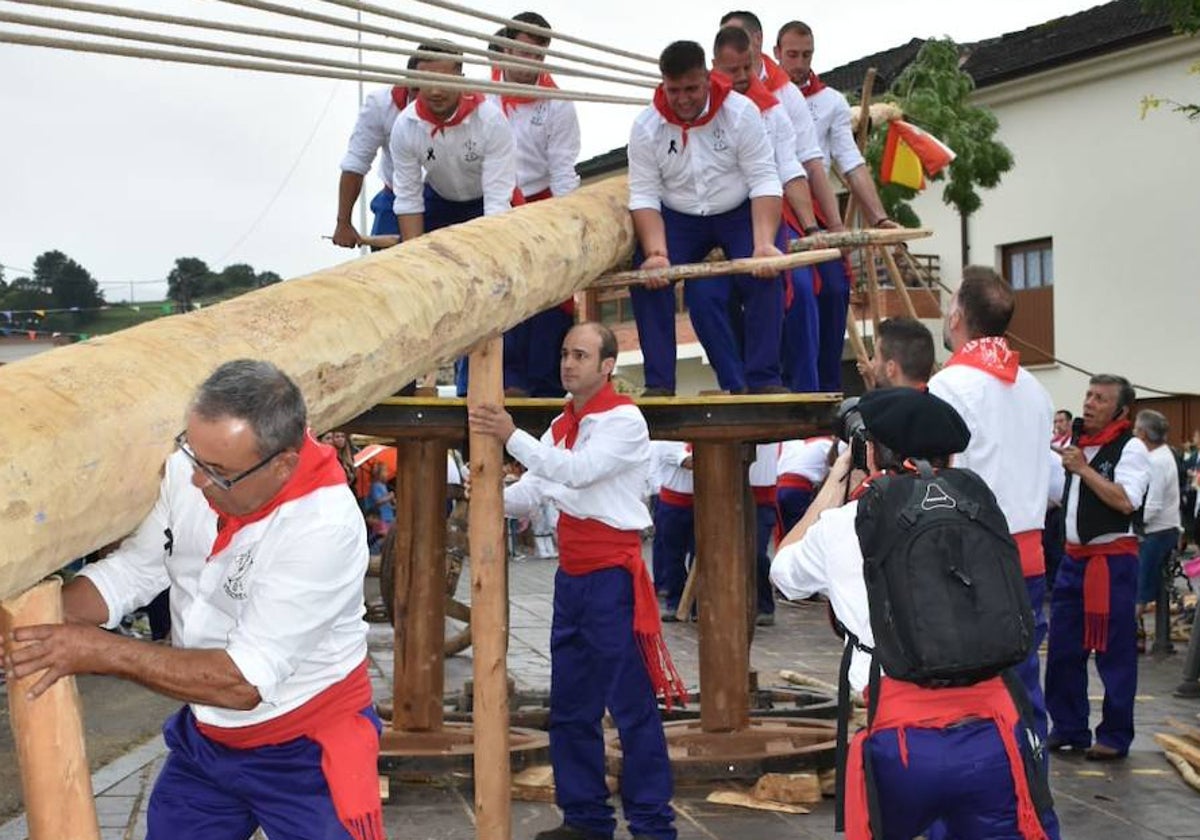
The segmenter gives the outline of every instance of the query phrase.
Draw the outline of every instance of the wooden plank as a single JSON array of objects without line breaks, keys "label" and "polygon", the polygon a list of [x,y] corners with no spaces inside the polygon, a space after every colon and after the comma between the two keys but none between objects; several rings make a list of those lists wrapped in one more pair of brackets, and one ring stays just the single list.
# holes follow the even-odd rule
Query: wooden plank
[{"label": "wooden plank", "polygon": [[744,258],[674,265],[663,269],[649,270],[638,269],[613,273],[602,277],[588,287],[593,290],[620,288],[641,284],[651,280],[665,280],[669,281],[723,277],[734,274],[748,274],[764,269],[777,273],[796,267],[805,266],[841,258],[841,252],[836,249],[827,248],[818,250],[805,250],[776,257],[758,258]]},{"label": "wooden plank", "polygon": [[743,792],[728,790],[722,791],[713,791],[706,797],[706,801],[717,804],[727,805],[794,815],[802,815],[811,813],[810,809],[798,805],[786,804],[758,799],[751,795]]}]

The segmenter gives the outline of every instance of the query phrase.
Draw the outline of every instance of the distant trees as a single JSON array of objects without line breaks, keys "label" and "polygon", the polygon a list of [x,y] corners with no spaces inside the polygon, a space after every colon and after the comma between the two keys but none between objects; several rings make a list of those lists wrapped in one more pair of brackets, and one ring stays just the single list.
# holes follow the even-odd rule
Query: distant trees
[{"label": "distant trees", "polygon": [[185,311],[189,310],[197,297],[223,295],[229,292],[245,291],[280,282],[282,278],[278,274],[268,271],[257,273],[250,264],[238,263],[227,266],[220,272],[213,272],[204,260],[193,257],[177,258],[174,268],[168,275],[168,298],[176,303]]},{"label": "distant trees", "polygon": [[19,277],[7,283],[0,282],[0,308],[6,311],[63,309],[74,310],[74,323],[83,324],[93,319],[97,309],[106,302],[97,282],[85,268],[60,251],[55,250],[43,253],[35,259],[32,277]]}]

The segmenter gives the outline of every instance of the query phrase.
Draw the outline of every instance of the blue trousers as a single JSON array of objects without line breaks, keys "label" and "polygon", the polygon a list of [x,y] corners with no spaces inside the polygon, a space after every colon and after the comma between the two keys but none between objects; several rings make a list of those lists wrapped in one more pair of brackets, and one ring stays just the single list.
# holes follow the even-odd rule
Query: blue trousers
[{"label": "blue trousers", "polygon": [[770,559],[768,552],[776,523],[777,514],[774,504],[757,504],[756,509],[756,575],[757,609],[758,614],[772,614],[776,611],[772,584],[769,577],[770,567]]},{"label": "blue trousers", "polygon": [[820,379],[818,373],[818,361],[820,346],[820,317],[817,297],[813,292],[813,270],[810,266],[791,270],[792,298],[784,317],[781,361],[784,384],[792,391],[798,393],[817,392],[820,388]]},{"label": "blue trousers", "polygon": [[1035,729],[1040,739],[1044,742],[1048,733],[1046,702],[1041,679],[1039,649],[1048,632],[1048,625],[1045,608],[1046,580],[1044,575],[1025,577],[1025,582],[1035,620],[1035,642],[1029,657],[1014,669],[1026,689],[1033,711]]},{"label": "blue trousers", "polygon": [[397,217],[394,211],[394,195],[391,189],[385,186],[372,199],[369,206],[374,217],[374,221],[371,230],[371,235],[399,235],[400,231]]},{"label": "blue trousers", "polygon": [[851,279],[845,259],[822,263],[815,267],[822,280],[820,292],[817,296],[817,306],[819,315],[820,335],[817,366],[819,390],[823,392],[840,392],[842,388],[842,358],[851,286]]},{"label": "blue trousers", "polygon": [[782,521],[782,528],[785,535],[793,529],[803,517],[812,501],[813,491],[796,488],[780,486],[777,490],[777,505]]},{"label": "blue trousers", "polygon": [[[1073,746],[1083,748],[1090,746],[1092,737],[1089,721],[1088,680],[1087,665],[1090,652],[1084,649],[1083,578],[1086,564],[1067,556],[1062,559],[1051,595],[1051,611],[1045,697],[1054,735]],[[1134,706],[1137,683],[1137,656],[1135,602],[1137,556],[1128,554],[1107,557],[1110,578],[1109,619],[1106,652],[1096,652],[1096,666],[1105,688],[1101,722],[1095,732],[1096,741],[1123,753],[1128,751],[1134,735]]]},{"label": "blue trousers", "polygon": [[656,590],[665,590],[665,605],[668,610],[673,611],[678,608],[687,577],[687,559],[695,554],[694,525],[694,508],[666,503],[660,497],[655,508],[654,525],[655,529],[652,554]]},{"label": "blue trousers", "polygon": [[1062,558],[1065,554],[1065,527],[1062,508],[1057,506],[1053,506],[1048,508],[1045,518],[1042,539],[1046,572],[1045,576],[1047,583],[1048,590],[1052,590]]},{"label": "blue trousers", "polygon": [[[163,733],[169,753],[153,789],[148,807],[148,840],[247,840],[260,825],[269,836],[291,840],[347,840],[351,837],[337,817],[321,766],[321,747],[304,737],[280,745],[249,750],[228,749],[200,734],[190,708],[184,707],[165,722]],[[361,712],[381,727],[372,707]]]},{"label": "blue trousers", "polygon": [[[897,729],[875,731],[865,743],[864,759],[871,762],[879,799],[882,825],[876,840],[912,840],[939,822],[938,834],[946,830],[955,838],[989,840],[1022,840],[1017,821],[1017,802],[1009,761],[997,729],[991,721],[972,721],[944,729],[906,728],[907,762],[902,757]],[[1043,823],[1051,840],[1058,840],[1057,825],[1049,815],[1043,814]],[[1027,750],[1027,738],[1018,724],[1017,743]]]},{"label": "blue trousers", "polygon": [[1179,532],[1176,528],[1144,535],[1139,548],[1138,602],[1143,604],[1156,602],[1162,586],[1163,564],[1174,549],[1178,540]]},{"label": "blue trousers", "polygon": [[[684,297],[695,332],[714,370],[720,387],[730,392],[782,384],[780,362],[783,308],[782,278],[758,279],[747,274],[728,277],[685,281]],[[712,248],[720,246],[729,258],[747,257],[753,253],[753,232],[749,200],[731,211],[710,216],[693,216],[662,208],[668,251],[673,265],[700,261]],[[643,357],[646,386],[675,391],[676,378],[675,295],[673,286],[653,290],[633,285],[630,292]],[[644,260],[640,247],[634,254],[635,265]]]},{"label": "blue trousers", "polygon": [[532,397],[557,398],[565,395],[560,376],[560,353],[563,340],[573,324],[573,316],[556,305],[531,317],[506,332],[503,338],[503,356],[504,386],[523,389]]},{"label": "blue trousers", "polygon": [[671,767],[653,689],[633,633],[633,590],[631,576],[625,569],[613,568],[573,577],[560,570],[556,574],[551,639],[550,755],[555,777],[556,799],[566,824],[607,837],[613,836],[616,824],[606,783],[602,718],[607,707],[618,729],[624,756],[620,788],[623,810],[631,834],[666,840],[674,840]]}]

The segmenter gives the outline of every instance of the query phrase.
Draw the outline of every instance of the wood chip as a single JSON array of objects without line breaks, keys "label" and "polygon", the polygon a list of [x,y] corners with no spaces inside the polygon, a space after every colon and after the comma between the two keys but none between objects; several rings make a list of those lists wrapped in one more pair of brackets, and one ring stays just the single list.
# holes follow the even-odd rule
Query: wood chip
[{"label": "wood chip", "polygon": [[799,806],[757,799],[749,794],[738,791],[723,790],[725,791],[713,791],[706,797],[706,801],[717,804],[727,805],[774,812],[801,815],[810,813],[810,809]]},{"label": "wood chip", "polygon": [[815,773],[768,773],[759,778],[752,791],[752,795],[759,799],[790,804],[815,804],[820,802],[822,798],[821,781]]}]

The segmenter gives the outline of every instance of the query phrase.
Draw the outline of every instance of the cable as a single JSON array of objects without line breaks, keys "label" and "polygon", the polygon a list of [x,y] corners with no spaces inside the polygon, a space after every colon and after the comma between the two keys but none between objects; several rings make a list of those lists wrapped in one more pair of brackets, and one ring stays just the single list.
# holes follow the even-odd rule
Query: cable
[{"label": "cable", "polygon": [[[278,64],[214,58],[186,53],[150,50],[96,42],[52,38],[22,34],[0,30],[0,42],[65,50],[181,63],[312,77],[369,81],[391,85],[400,81],[425,82],[436,81],[439,87],[453,90],[513,93],[531,98],[552,99],[644,106],[647,99],[569,91],[562,89],[462,79],[441,74],[406,70],[388,74],[373,72],[352,72],[320,69],[309,64],[305,57],[297,57],[301,64]],[[231,51],[235,49],[214,44],[215,51]],[[356,70],[360,66],[353,62],[342,63]]]},{"label": "cable", "polygon": [[15,272],[31,276],[35,273],[32,269],[22,268],[10,265],[0,263],[0,269],[9,270]]},{"label": "cable", "polygon": [[[194,18],[176,16],[92,3],[67,0],[7,0],[12,3],[153,22],[269,38],[353,49],[363,48],[368,51],[385,53],[432,60],[444,60],[446,55],[412,49],[345,40]],[[487,57],[463,56],[462,61],[466,64],[518,69],[529,69],[638,87],[654,87],[653,82],[622,78],[606,74],[492,52]],[[356,26],[347,22],[350,28]]]}]

